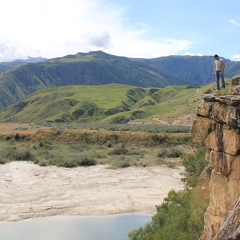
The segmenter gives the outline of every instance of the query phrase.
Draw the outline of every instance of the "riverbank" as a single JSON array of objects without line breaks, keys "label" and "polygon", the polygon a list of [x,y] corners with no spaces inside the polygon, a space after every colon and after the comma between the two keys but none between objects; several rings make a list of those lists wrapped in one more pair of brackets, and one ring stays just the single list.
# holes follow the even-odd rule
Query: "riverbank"
[{"label": "riverbank", "polygon": [[89,167],[79,167],[70,169],[66,168],[61,168],[53,166],[43,167],[27,162],[11,162],[4,165],[0,165],[0,184],[1,188],[0,201],[0,221],[17,221],[29,218],[42,217],[60,215],[103,215],[127,213],[147,213],[152,214],[156,213],[155,206],[160,204],[164,198],[171,189],[179,190],[183,188],[180,174],[183,170],[180,168],[175,169],[164,166],[136,167],[112,169],[105,165],[100,165]]}]

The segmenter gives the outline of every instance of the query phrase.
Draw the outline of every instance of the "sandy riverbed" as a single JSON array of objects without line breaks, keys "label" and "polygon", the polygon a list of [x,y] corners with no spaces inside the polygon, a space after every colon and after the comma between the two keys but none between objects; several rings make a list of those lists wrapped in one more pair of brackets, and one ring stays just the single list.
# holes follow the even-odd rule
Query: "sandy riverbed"
[{"label": "sandy riverbed", "polygon": [[163,166],[155,166],[143,168],[138,167],[134,167],[122,169],[110,169],[105,166],[100,165],[86,168],[80,167],[71,169],[52,167],[42,167],[26,162],[11,162],[10,164],[0,165],[0,221],[15,221],[29,218],[58,215],[101,215],[125,213],[155,213],[155,205],[159,205],[163,199],[171,189],[179,190],[183,188],[180,173],[183,169],[173,169]]}]

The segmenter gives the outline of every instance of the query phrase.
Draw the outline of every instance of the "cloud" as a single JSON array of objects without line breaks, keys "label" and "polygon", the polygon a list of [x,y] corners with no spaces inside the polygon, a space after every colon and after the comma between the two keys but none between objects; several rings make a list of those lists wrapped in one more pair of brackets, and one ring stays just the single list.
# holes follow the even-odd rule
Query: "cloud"
[{"label": "cloud", "polygon": [[190,56],[203,56],[203,54],[198,54],[187,52],[186,51],[185,55]]},{"label": "cloud", "polygon": [[240,61],[240,54],[234,54],[231,58],[236,61]]},{"label": "cloud", "polygon": [[240,26],[240,22],[239,22],[235,20],[230,20],[230,23],[234,24],[232,25]]},{"label": "cloud", "polygon": [[116,4],[112,1],[94,0],[33,0],[7,0],[1,6],[2,12],[0,16],[0,61],[9,61],[15,59],[31,57],[45,57],[49,58],[62,56],[79,52],[84,52],[100,50],[113,54],[131,57],[144,57],[146,58],[164,56],[178,53],[181,51],[186,51],[192,47],[193,43],[191,40],[166,37],[158,39],[149,39],[147,33],[151,27],[143,24],[138,29],[132,28],[128,24],[130,20],[126,17],[126,13],[128,6]]}]

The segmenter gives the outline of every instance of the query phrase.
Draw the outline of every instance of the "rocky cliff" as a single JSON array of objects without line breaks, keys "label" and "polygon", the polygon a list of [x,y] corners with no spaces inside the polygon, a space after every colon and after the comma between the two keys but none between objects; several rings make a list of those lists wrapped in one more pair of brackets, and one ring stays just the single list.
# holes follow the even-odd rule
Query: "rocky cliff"
[{"label": "rocky cliff", "polygon": [[[203,236],[203,240],[208,240],[212,239],[217,240],[240,239],[240,96],[238,95],[219,96],[219,97],[212,95],[204,95],[202,102],[196,111],[197,117],[193,124],[192,131],[193,140],[201,145],[205,145],[207,149],[206,160],[209,164],[202,174],[202,186],[203,196],[209,200],[209,205],[206,213],[205,214],[205,226]],[[238,82],[240,82],[240,78],[239,76]]]}]

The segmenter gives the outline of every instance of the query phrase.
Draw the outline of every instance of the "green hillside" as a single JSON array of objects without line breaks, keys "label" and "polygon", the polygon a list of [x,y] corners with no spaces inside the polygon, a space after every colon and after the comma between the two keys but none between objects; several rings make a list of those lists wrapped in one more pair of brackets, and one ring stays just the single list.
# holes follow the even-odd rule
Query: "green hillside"
[{"label": "green hillside", "polygon": [[201,87],[201,89],[185,86],[172,86],[164,88],[141,88],[133,86],[115,84],[94,86],[67,86],[42,89],[8,108],[0,113],[0,121],[23,122],[38,122],[42,121],[65,122],[87,122],[100,121],[104,123],[125,123],[130,121],[155,122],[169,122],[178,118],[183,115],[193,114],[193,112],[200,101],[202,93],[212,86]]},{"label": "green hillside", "polygon": [[169,74],[155,70],[146,64],[123,57],[118,57],[99,51],[97,52],[83,53],[79,53],[75,55],[69,55],[62,58],[57,58],[38,63],[30,63],[16,68],[12,68],[0,73],[0,109],[3,109],[31,94],[43,88],[58,86],[79,85],[101,85],[115,83],[143,87],[164,87],[170,85],[185,85],[190,83],[177,77],[173,77]]}]

